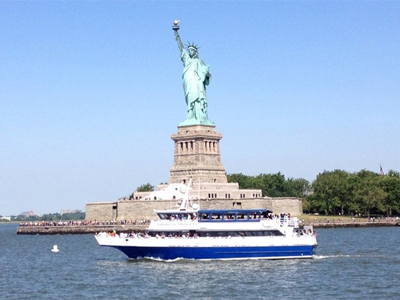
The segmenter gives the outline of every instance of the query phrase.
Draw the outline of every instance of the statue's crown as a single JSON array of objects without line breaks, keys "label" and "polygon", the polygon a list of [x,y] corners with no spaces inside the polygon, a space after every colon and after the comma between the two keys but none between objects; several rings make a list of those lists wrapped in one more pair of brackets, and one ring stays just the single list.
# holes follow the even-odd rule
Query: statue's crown
[{"label": "statue's crown", "polygon": [[199,47],[197,46],[199,45],[195,45],[194,43],[188,43],[187,46],[188,49],[191,48],[195,49],[197,52]]}]

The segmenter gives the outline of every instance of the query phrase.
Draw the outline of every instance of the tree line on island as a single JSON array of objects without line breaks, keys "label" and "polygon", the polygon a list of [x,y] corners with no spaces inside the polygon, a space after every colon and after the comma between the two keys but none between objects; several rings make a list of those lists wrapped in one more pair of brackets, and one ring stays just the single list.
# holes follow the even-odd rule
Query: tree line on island
[{"label": "tree line on island", "polygon": [[[358,172],[352,173],[338,169],[333,171],[325,171],[317,175],[316,179],[311,183],[305,179],[299,178],[287,178],[279,172],[275,174],[260,174],[256,176],[245,175],[241,173],[233,174],[227,174],[228,182],[237,182],[241,189],[261,189],[263,196],[274,197],[297,197],[303,199],[303,213],[315,213],[329,215],[361,215],[369,217],[371,215],[391,216],[400,214],[400,173],[396,171],[391,170],[385,175],[366,170],[362,170]],[[137,188],[137,191],[153,191],[154,187],[148,183]]]},{"label": "tree line on island", "polygon": [[390,216],[400,214],[400,176],[399,172],[391,170],[385,175],[378,174],[374,172],[363,170],[353,173],[342,170],[335,170],[333,171],[325,171],[317,175],[316,179],[311,183],[304,179],[285,179],[284,175],[279,173],[275,174],[261,174],[257,176],[248,176],[241,174],[236,174],[228,175],[229,182],[238,182],[241,188],[255,188],[262,189],[264,196],[275,197],[296,197],[303,198],[303,213],[316,213],[328,215],[363,215],[368,217],[372,214]]},{"label": "tree line on island", "polygon": [[[372,215],[377,216],[400,216],[400,173],[391,169],[386,175],[364,170],[353,173],[338,169],[333,171],[325,171],[317,175],[316,179],[312,183],[302,178],[287,178],[279,172],[275,174],[260,174],[256,176],[245,175],[241,173],[227,174],[228,182],[237,182],[241,189],[261,189],[263,196],[274,197],[295,197],[303,199],[303,212],[307,214],[317,214],[351,216],[360,215],[368,217]],[[61,214],[56,213],[39,216],[14,216],[12,221],[61,220],[84,220],[85,212]],[[135,190],[138,192],[154,191],[154,186],[148,183],[140,186]],[[1,219],[0,218],[0,223],[8,220]],[[133,197],[132,193],[129,198]]]}]

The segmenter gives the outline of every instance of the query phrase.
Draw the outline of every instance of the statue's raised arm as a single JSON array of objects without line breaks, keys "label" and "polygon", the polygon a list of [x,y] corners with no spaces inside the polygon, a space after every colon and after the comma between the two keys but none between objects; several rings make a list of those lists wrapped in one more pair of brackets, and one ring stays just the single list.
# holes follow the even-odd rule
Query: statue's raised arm
[{"label": "statue's raised arm", "polygon": [[175,38],[178,44],[178,46],[181,52],[184,48],[184,46],[182,42],[178,32],[179,28],[178,24],[179,24],[180,21],[179,20],[175,20],[174,22],[173,31],[174,29]]},{"label": "statue's raised arm", "polygon": [[209,125],[214,126],[215,123],[208,121],[206,87],[210,82],[211,76],[208,66],[198,57],[198,47],[194,43],[187,45],[187,50],[186,50],[181,40],[179,33],[179,21],[175,20],[172,29],[174,30],[175,38],[181,53],[181,61],[183,62],[184,68],[182,78],[185,95],[185,99],[187,106],[187,117],[185,121],[180,123],[180,126],[201,125]]}]

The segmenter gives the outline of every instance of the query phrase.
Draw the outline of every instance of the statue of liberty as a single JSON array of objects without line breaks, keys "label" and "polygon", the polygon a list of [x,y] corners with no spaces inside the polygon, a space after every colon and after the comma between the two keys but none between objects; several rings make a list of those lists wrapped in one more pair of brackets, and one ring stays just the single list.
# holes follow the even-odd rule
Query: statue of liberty
[{"label": "statue of liberty", "polygon": [[175,20],[173,28],[178,46],[181,52],[181,57],[184,67],[182,78],[183,80],[183,86],[185,94],[185,99],[187,106],[187,117],[185,121],[180,123],[179,126],[198,125],[214,125],[214,123],[208,120],[207,107],[206,85],[209,84],[211,77],[208,66],[198,57],[198,47],[194,44],[188,44],[186,50],[181,40],[178,32],[179,28],[178,23],[180,22]]}]

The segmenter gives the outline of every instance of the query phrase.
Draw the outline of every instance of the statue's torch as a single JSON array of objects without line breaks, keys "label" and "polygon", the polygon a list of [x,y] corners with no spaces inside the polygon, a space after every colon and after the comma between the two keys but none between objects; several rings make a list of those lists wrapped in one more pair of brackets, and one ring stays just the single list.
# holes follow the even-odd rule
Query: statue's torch
[{"label": "statue's torch", "polygon": [[174,26],[173,24],[172,28],[174,31],[178,31],[180,29],[179,25],[178,25],[180,21],[179,20],[175,20],[174,22]]}]

